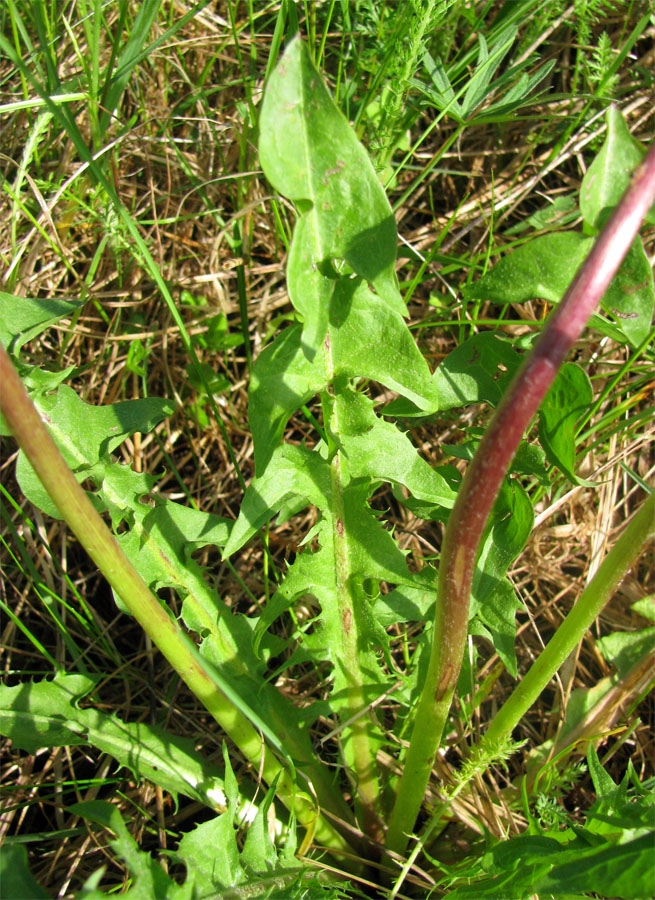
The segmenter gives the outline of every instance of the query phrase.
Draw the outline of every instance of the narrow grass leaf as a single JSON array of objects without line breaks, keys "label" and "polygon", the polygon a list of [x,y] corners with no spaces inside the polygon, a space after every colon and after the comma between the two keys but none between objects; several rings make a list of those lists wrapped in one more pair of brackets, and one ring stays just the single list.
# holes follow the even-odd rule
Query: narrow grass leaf
[{"label": "narrow grass leaf", "polygon": [[106,83],[102,99],[102,110],[99,122],[101,133],[105,132],[116,109],[141,52],[143,48],[161,5],[161,0],[143,0],[139,7],[127,39],[116,64],[116,69]]}]

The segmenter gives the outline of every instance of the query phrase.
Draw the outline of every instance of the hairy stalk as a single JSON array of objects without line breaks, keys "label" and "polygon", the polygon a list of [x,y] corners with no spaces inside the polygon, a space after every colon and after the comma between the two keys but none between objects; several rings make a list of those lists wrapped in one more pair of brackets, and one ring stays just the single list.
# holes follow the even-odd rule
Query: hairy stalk
[{"label": "hairy stalk", "polygon": [[545,648],[495,716],[480,743],[481,753],[505,740],[581,640],[588,629],[607,603],[627,573],[634,565],[650,540],[655,536],[655,493],[652,493],[641,506],[615,545],[603,561],[596,573]]},{"label": "hairy stalk", "polygon": [[418,814],[446,722],[461,665],[467,632],[470,594],[477,552],[486,523],[505,475],[526,429],[570,350],[610,283],[637,233],[642,220],[655,198],[655,145],[638,168],[633,180],[557,308],[551,316],[540,338],[515,377],[497,409],[466,473],[446,529],[441,555],[433,645],[427,674],[415,716],[415,723],[387,835],[387,849],[397,852],[403,851]]},{"label": "hairy stalk", "polygon": [[166,609],[153,594],[129,561],[65,462],[25,389],[4,348],[0,344],[0,410],[15,437],[42,483],[76,537],[146,633],[255,769],[260,770],[265,781],[271,783],[278,779],[277,794],[287,807],[294,810],[301,824],[313,831],[320,842],[333,851],[347,851],[348,846],[341,836],[321,817],[306,796],[299,795],[289,772],[263,742],[260,733],[218,686],[193,645]]}]

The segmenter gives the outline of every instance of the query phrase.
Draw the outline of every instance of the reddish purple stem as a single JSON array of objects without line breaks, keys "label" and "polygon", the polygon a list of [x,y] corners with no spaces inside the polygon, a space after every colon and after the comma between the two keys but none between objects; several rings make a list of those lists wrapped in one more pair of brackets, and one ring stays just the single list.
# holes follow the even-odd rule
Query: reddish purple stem
[{"label": "reddish purple stem", "polygon": [[467,631],[469,599],[477,551],[485,525],[504,478],[522,437],[562,364],[612,280],[637,233],[644,216],[655,199],[655,144],[638,167],[632,182],[580,268],[564,297],[551,316],[534,348],[511,383],[492,419],[465,476],[447,527],[441,556],[439,593],[442,600],[438,626],[441,636],[441,670],[434,698],[439,701],[452,691],[458,676]]}]

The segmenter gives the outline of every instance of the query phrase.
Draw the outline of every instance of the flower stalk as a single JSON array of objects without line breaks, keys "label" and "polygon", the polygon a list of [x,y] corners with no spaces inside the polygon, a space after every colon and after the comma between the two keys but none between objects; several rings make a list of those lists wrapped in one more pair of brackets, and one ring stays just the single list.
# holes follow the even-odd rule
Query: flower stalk
[{"label": "flower stalk", "polygon": [[552,314],[535,346],[517,373],[496,410],[464,478],[446,528],[441,554],[433,645],[427,674],[415,716],[415,723],[387,835],[387,849],[403,853],[419,811],[447,719],[462,662],[467,632],[471,588],[477,553],[488,517],[521,439],[566,357],[599,303],[638,232],[641,222],[655,199],[655,149],[654,145],[639,166],[629,187],[597,239],[562,300]]}]

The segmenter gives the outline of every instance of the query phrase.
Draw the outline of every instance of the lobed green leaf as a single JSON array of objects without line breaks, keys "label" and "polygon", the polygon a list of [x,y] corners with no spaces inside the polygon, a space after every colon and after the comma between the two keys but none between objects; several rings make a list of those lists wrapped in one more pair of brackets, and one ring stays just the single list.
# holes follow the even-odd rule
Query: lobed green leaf
[{"label": "lobed green leaf", "polygon": [[225,805],[221,771],[197,754],[192,740],[171,735],[156,726],[141,722],[130,723],[90,707],[80,708],[79,703],[95,686],[94,680],[86,676],[57,674],[52,681],[27,682],[13,687],[0,686],[0,733],[11,739],[14,746],[33,754],[42,747],[71,746],[93,746],[110,755],[133,772],[137,778],[143,778],[159,785],[173,794],[181,793],[215,809]]},{"label": "lobed green leaf", "polygon": [[385,481],[404,486],[414,498],[447,509],[452,508],[456,494],[444,477],[419,456],[417,450],[408,437],[395,426],[375,415],[373,402],[363,394],[350,390],[345,390],[338,395],[335,401],[340,424],[339,441],[346,456],[352,477]]}]

